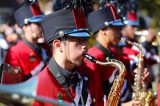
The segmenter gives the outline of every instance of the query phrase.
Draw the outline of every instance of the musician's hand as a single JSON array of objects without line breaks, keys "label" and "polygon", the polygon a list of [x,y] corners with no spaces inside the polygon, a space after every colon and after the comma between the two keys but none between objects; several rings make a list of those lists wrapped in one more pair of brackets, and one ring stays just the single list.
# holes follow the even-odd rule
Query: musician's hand
[{"label": "musician's hand", "polygon": [[122,106],[141,106],[140,102],[135,100],[131,100],[131,101],[123,103],[122,102]]}]

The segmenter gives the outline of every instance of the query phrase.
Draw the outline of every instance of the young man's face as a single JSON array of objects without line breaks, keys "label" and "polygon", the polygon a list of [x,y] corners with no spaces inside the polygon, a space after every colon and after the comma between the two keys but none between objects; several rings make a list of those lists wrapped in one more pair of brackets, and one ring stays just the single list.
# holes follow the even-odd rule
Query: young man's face
[{"label": "young man's face", "polygon": [[109,37],[110,42],[114,45],[118,44],[119,40],[120,42],[121,34],[121,27],[108,27],[107,29]]},{"label": "young man's face", "polygon": [[42,33],[42,29],[39,23],[32,23],[30,24],[31,30],[31,32],[36,34],[32,36],[37,39],[42,37],[43,36]]},{"label": "young man's face", "polygon": [[131,39],[134,39],[135,35],[135,30],[136,32],[138,28],[135,26],[128,25],[124,27],[123,30],[126,36]]},{"label": "young man's face", "polygon": [[84,55],[87,51],[87,47],[88,39],[86,38],[70,37],[68,37],[64,42],[64,50],[67,62],[71,64],[76,64],[74,65],[79,66],[81,65],[83,61]]}]

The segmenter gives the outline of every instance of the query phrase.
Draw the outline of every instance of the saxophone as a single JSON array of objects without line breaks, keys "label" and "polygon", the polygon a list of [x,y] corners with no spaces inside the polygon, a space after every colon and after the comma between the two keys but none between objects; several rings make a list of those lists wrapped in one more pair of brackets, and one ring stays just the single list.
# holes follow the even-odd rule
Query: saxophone
[{"label": "saxophone", "polygon": [[130,44],[133,46],[137,47],[139,49],[138,60],[137,69],[135,73],[134,81],[133,90],[132,98],[136,100],[140,101],[141,105],[144,106],[156,106],[155,100],[153,95],[151,91],[147,89],[146,90],[146,86],[144,82],[141,82],[141,76],[143,75],[144,65],[143,55],[142,50],[142,46],[138,43],[129,41],[123,38],[121,38],[122,43],[123,42],[127,42],[125,43]]},{"label": "saxophone", "polygon": [[108,99],[106,103],[106,106],[118,106],[118,103],[121,95],[121,91],[123,84],[126,73],[126,69],[123,63],[115,59],[109,59],[105,62],[98,61],[95,57],[91,56],[88,54],[86,54],[85,57],[86,59],[94,63],[101,65],[108,66],[112,66],[116,67],[119,71],[119,75],[117,76],[116,77],[116,78],[113,83],[113,84],[109,93]]}]

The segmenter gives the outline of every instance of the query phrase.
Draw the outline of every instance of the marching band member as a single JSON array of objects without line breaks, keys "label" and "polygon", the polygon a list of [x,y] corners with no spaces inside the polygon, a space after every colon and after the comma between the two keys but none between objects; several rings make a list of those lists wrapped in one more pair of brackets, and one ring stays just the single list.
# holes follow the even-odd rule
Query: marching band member
[{"label": "marching band member", "polygon": [[[56,11],[44,17],[44,18],[41,23],[44,33],[45,38],[47,42],[50,46],[53,54],[51,59],[50,60],[49,65],[46,66],[45,69],[40,72],[38,76],[37,95],[38,96],[43,96],[56,99],[62,101],[67,101],[72,103],[75,105],[89,106],[93,104],[95,102],[93,97],[94,88],[90,89],[89,90],[90,86],[89,79],[85,74],[79,72],[77,67],[79,67],[82,65],[84,57],[87,51],[87,44],[88,38],[90,38],[89,32],[87,29],[87,25],[85,21],[86,19],[84,15],[84,13],[80,7],[72,8],[73,7],[65,9],[64,9]],[[36,106],[53,106],[53,104],[39,102],[35,101],[33,105]],[[101,105],[96,105],[99,106]]]},{"label": "marching band member", "polygon": [[[116,12],[116,10],[114,6],[109,4],[106,4],[109,6],[100,9],[96,11],[90,13],[87,18],[90,31],[94,34],[96,40],[93,47],[92,47],[88,50],[88,54],[90,54],[95,57],[99,60],[104,62],[106,61],[106,57],[109,57],[109,59],[115,59],[115,57],[111,49],[113,45],[117,45],[120,40],[121,34],[121,29],[123,25],[122,21]],[[101,100],[103,103],[103,99],[104,93],[107,97],[108,95],[113,82],[116,71],[115,67],[109,66],[102,66],[86,61],[84,66],[90,67],[89,68],[88,75],[94,75],[91,77],[93,77],[96,79],[92,82],[94,82],[96,91],[96,100]],[[132,101],[122,104],[123,105],[132,106],[141,104],[139,102],[139,101],[132,100]],[[106,100],[105,99],[104,104]]]},{"label": "marching band member", "polygon": [[20,27],[21,27],[23,31],[23,35],[22,40],[19,40],[16,45],[12,46],[9,50],[7,54],[6,53],[5,63],[10,64],[14,66],[19,66],[22,71],[22,73],[15,75],[5,71],[3,83],[8,84],[21,82],[25,80],[26,80],[32,76],[33,76],[40,72],[45,65],[45,64],[47,57],[46,51],[39,46],[38,43],[38,39],[42,37],[42,29],[40,25],[40,22],[43,17],[44,17],[42,14],[38,5],[38,2],[34,1],[25,1],[21,7],[16,11],[14,15],[15,19]]}]

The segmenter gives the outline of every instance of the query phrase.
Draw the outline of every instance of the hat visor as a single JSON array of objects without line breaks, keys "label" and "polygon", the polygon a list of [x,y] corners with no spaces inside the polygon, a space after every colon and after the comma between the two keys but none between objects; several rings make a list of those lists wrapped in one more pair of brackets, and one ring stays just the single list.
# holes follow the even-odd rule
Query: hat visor
[{"label": "hat visor", "polygon": [[126,26],[127,25],[138,26],[139,26],[139,25],[138,21],[130,21],[128,20],[124,22]]},{"label": "hat visor", "polygon": [[124,24],[120,21],[116,21],[118,22],[111,22],[110,25],[113,26],[124,26]]},{"label": "hat visor", "polygon": [[76,33],[72,33],[68,34],[68,36],[75,37],[79,37],[90,38],[90,36],[88,32],[74,32]]},{"label": "hat visor", "polygon": [[124,26],[124,25],[121,20],[114,20],[116,21],[111,21],[110,24],[112,26]]},{"label": "hat visor", "polygon": [[42,15],[37,15],[39,16],[34,16],[28,19],[28,22],[34,23],[38,22],[42,22],[40,21],[42,20],[44,16]]}]

